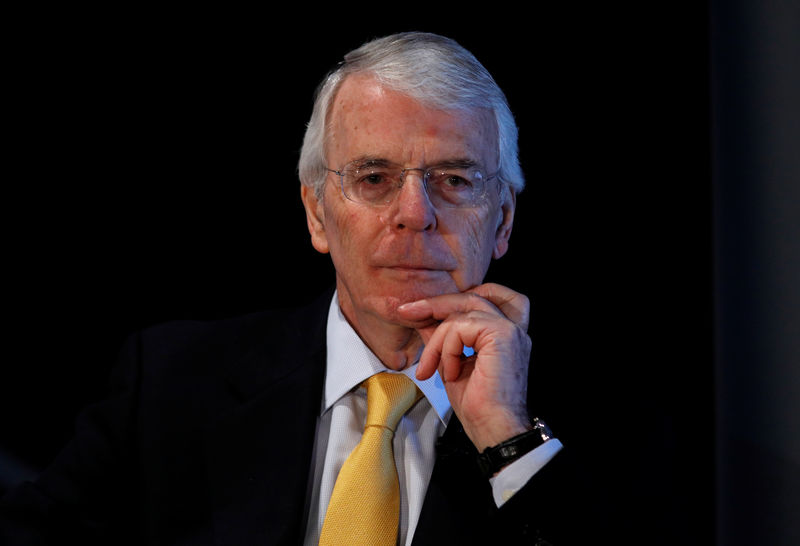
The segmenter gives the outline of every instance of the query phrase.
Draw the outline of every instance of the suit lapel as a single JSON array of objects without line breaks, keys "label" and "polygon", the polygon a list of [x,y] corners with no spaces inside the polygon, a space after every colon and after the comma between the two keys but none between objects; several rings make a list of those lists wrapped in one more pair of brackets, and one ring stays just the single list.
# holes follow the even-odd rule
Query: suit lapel
[{"label": "suit lapel", "polygon": [[242,403],[216,420],[207,432],[207,456],[215,537],[217,544],[298,544],[303,538],[306,494],[325,369],[325,323],[327,314],[324,309],[314,309],[300,316],[287,316],[276,330],[265,332],[248,355],[230,368],[229,380],[231,387]]}]

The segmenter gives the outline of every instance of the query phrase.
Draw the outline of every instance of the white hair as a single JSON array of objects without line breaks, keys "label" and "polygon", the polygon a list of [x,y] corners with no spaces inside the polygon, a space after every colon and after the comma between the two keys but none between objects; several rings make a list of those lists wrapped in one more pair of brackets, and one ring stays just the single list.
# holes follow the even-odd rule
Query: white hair
[{"label": "white hair", "polygon": [[407,32],[373,40],[347,54],[342,62],[323,81],[317,91],[311,117],[306,130],[298,166],[299,177],[302,184],[313,187],[319,197],[327,174],[325,156],[328,112],[339,88],[346,77],[355,74],[367,74],[389,89],[402,93],[429,107],[444,110],[468,110],[487,109],[493,112],[497,123],[500,161],[498,178],[518,193],[524,188],[525,181],[518,159],[518,130],[504,94],[489,73],[475,57],[452,39],[429,33]]}]

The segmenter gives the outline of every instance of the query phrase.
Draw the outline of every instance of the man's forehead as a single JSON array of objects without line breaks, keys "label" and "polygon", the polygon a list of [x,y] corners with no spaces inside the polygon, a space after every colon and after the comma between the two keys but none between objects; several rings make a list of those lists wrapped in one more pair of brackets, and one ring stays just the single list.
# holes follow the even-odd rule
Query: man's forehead
[{"label": "man's forehead", "polygon": [[340,84],[334,98],[334,109],[339,108],[349,108],[353,104],[362,106],[372,103],[377,103],[384,99],[390,90],[384,85],[379,82],[375,77],[365,74],[348,75]]},{"label": "man's forehead", "polygon": [[349,75],[342,81],[335,95],[328,114],[328,120],[337,115],[357,113],[366,114],[391,102],[393,107],[419,110],[457,118],[480,119],[487,122],[494,121],[494,115],[490,108],[477,106],[472,107],[462,104],[453,104],[452,108],[440,105],[439,101],[428,100],[422,95],[416,96],[410,92],[392,88],[382,83],[376,77],[365,74]]},{"label": "man's forehead", "polygon": [[342,83],[329,113],[328,133],[329,141],[336,148],[355,146],[359,148],[358,153],[384,157],[397,161],[392,155],[397,144],[412,146],[407,137],[426,139],[445,149],[436,150],[440,156],[428,158],[433,161],[446,161],[458,156],[471,155],[482,155],[497,149],[497,125],[493,114],[490,110],[482,108],[468,109],[444,109],[431,107],[405,93],[389,89],[372,77],[361,75],[352,75]]}]

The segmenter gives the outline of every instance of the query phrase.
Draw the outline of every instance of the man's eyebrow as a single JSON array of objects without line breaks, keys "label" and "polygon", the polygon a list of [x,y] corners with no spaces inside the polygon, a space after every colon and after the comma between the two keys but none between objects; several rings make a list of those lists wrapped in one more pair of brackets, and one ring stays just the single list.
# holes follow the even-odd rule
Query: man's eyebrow
[{"label": "man's eyebrow", "polygon": [[[480,164],[473,159],[468,157],[455,157],[432,162],[426,165],[418,167],[405,167],[408,168],[430,168],[434,167],[439,168],[468,168],[477,166]],[[361,168],[369,166],[375,167],[390,166],[400,166],[399,164],[382,157],[372,156],[360,156],[347,163]]]},{"label": "man's eyebrow", "polygon": [[462,158],[453,158],[435,162],[430,165],[430,167],[449,168],[467,168],[474,167],[479,165],[479,163],[471,158],[464,157]]},{"label": "man's eyebrow", "polygon": [[384,158],[373,156],[361,156],[352,160],[347,164],[352,165],[362,168],[369,166],[375,167],[379,167],[391,165],[395,165],[395,163]]}]

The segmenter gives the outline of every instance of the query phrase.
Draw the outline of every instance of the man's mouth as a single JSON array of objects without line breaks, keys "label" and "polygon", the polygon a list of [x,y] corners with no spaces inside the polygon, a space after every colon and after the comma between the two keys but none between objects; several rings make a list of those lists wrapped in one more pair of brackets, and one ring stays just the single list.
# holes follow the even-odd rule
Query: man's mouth
[{"label": "man's mouth", "polygon": [[402,263],[400,264],[394,264],[383,266],[386,269],[396,272],[414,274],[425,274],[442,273],[451,270],[451,268],[439,265],[427,264],[416,264]]},{"label": "man's mouth", "polygon": [[407,270],[433,271],[439,271],[445,269],[441,267],[430,266],[426,265],[406,264],[398,264],[396,265],[389,266],[390,269]]}]

